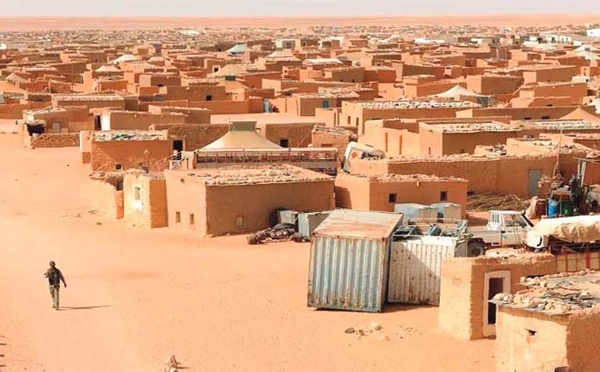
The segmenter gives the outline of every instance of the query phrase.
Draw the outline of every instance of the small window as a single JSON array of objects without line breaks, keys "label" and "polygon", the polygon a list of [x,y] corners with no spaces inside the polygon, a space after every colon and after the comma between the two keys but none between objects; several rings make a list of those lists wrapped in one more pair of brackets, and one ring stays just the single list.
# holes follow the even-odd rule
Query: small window
[{"label": "small window", "polygon": [[123,189],[123,181],[118,181],[116,184],[116,191],[122,191]]},{"label": "small window", "polygon": [[213,100],[213,96],[211,95],[206,95],[206,101],[211,101]]},{"label": "small window", "polygon": [[446,201],[447,199],[447,191],[441,191],[440,194],[440,201]]},{"label": "small window", "polygon": [[156,87],[164,87],[164,84],[160,83],[156,85],[158,86]]},{"label": "small window", "polygon": [[195,216],[193,213],[189,215],[189,223],[191,226],[195,225]]},{"label": "small window", "polygon": [[393,193],[388,195],[388,202],[391,203],[396,203],[397,201],[397,194]]},{"label": "small window", "polygon": [[244,225],[244,216],[243,216],[239,215],[241,216],[236,216],[235,225],[237,227],[243,227]]},{"label": "small window", "polygon": [[279,144],[281,147],[288,148],[289,144],[289,140],[287,139],[280,139]]},{"label": "small window", "polygon": [[466,153],[466,150],[464,149],[460,149],[460,154],[462,154]]},{"label": "small window", "polygon": [[525,117],[524,120],[532,120],[532,118],[530,117]]},{"label": "small window", "polygon": [[117,163],[115,166],[115,169],[118,170],[123,170],[123,168],[122,164]]},{"label": "small window", "polygon": [[541,119],[544,120],[549,120],[550,118],[550,116],[546,115],[544,116],[542,116]]},{"label": "small window", "polygon": [[177,223],[181,223],[181,214],[180,212],[176,212],[175,215],[176,224]]},{"label": "small window", "polygon": [[137,201],[141,200],[142,192],[141,187],[137,186],[135,187],[134,188],[134,200]]}]

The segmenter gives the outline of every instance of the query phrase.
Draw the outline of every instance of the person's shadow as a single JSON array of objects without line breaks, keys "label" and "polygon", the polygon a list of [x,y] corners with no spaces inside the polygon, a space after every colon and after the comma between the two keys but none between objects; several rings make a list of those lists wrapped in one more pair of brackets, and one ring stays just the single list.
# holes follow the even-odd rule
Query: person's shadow
[{"label": "person's shadow", "polygon": [[63,311],[74,310],[90,310],[94,309],[111,307],[111,305],[103,305],[99,306],[88,306],[76,307],[64,306],[59,308],[59,310]]}]

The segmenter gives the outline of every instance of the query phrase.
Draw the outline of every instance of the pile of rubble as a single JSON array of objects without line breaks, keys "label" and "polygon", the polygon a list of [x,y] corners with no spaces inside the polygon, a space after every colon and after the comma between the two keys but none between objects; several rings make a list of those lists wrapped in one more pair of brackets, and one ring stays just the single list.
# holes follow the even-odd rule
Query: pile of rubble
[{"label": "pile of rubble", "polygon": [[592,308],[600,305],[600,273],[592,271],[582,271],[575,273],[563,273],[541,277],[523,278],[521,283],[530,288],[515,294],[497,294],[492,301],[496,304],[533,311],[545,312],[551,314],[568,314]]},{"label": "pile of rubble", "polygon": [[529,202],[528,200],[522,200],[514,194],[506,195],[502,195],[487,193],[482,193],[480,194],[475,194],[468,197],[467,202],[467,210],[476,211],[503,210],[514,210],[518,211],[527,209]]},{"label": "pile of rubble", "polygon": [[[359,329],[355,329],[354,327],[347,328],[345,331],[346,334],[353,334],[357,335],[357,339],[361,339],[362,337],[372,335],[378,333],[382,330],[382,326],[379,323],[375,322],[371,322],[370,325],[364,328]],[[388,336],[383,336],[379,339],[384,340],[389,340]]]}]

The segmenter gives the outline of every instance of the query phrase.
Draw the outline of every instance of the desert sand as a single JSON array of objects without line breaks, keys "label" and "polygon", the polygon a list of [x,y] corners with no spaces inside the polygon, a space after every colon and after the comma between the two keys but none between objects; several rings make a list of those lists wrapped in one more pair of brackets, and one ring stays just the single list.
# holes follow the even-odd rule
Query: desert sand
[{"label": "desert sand", "polygon": [[[190,371],[489,371],[494,369],[494,343],[490,340],[474,342],[456,341],[439,334],[436,329],[438,309],[429,307],[388,306],[384,314],[319,311],[306,307],[309,244],[283,243],[249,247],[242,236],[205,239],[164,229],[150,231],[106,220],[91,210],[86,168],[80,165],[78,148],[24,150],[15,134],[0,134],[0,295],[0,371],[64,372],[69,371],[158,371],[171,353]],[[68,288],[61,290],[61,311],[53,311],[44,272],[50,259],[55,261],[66,277]],[[362,328],[368,326],[373,320],[384,327],[379,333],[359,338],[344,332],[347,327]],[[15,125],[0,125],[0,132],[13,131]]]},{"label": "desert sand", "polygon": [[422,16],[376,17],[328,18],[321,17],[299,18],[262,18],[258,17],[250,18],[199,18],[149,17],[144,18],[124,17],[112,17],[96,18],[90,17],[74,18],[70,17],[58,18],[20,17],[0,17],[0,31],[20,31],[100,29],[107,30],[137,29],[190,28],[266,27],[275,28],[325,26],[378,26],[406,26],[424,25],[447,26],[477,25],[496,26],[522,26],[533,27],[537,26],[576,25],[598,22],[599,15],[593,14],[562,14],[556,15],[546,14],[542,15],[520,14],[449,16]]}]

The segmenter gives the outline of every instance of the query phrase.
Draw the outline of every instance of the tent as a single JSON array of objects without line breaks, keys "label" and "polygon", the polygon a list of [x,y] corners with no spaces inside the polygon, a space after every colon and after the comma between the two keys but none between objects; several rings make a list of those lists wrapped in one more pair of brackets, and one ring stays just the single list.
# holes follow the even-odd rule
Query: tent
[{"label": "tent", "polygon": [[256,132],[256,122],[252,121],[236,121],[232,122],[230,131],[219,139],[209,144],[199,151],[208,150],[206,151],[225,149],[281,149],[281,147],[263,137]]},{"label": "tent", "polygon": [[481,96],[457,84],[452,88],[444,92],[438,94],[433,96],[440,98],[454,98],[462,96],[475,97]]},{"label": "tent", "polygon": [[237,54],[241,54],[245,53],[248,49],[248,46],[245,44],[237,44],[231,48],[227,50],[227,53],[236,55]]}]

